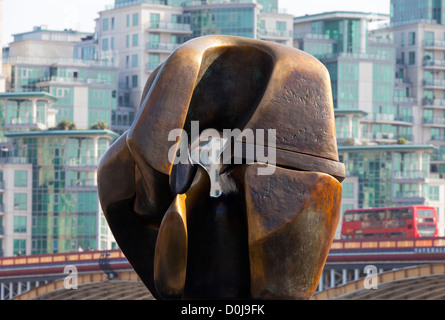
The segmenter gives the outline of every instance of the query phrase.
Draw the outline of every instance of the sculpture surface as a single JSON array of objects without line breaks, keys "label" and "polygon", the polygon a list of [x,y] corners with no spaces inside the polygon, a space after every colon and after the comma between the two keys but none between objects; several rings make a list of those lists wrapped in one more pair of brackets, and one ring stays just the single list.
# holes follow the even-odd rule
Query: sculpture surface
[{"label": "sculpture surface", "polygon": [[[344,165],[338,161],[333,105],[329,75],[326,69],[318,60],[299,50],[279,44],[229,36],[208,36],[191,40],[178,48],[149,76],[142,96],[140,110],[131,128],[112,145],[101,160],[98,175],[99,195],[103,211],[117,242],[141,279],[154,296],[159,299],[309,299],[315,291],[328,254],[339,219],[341,198],[341,182],[345,176]],[[229,151],[226,161],[206,162],[200,157],[202,150],[220,160]],[[211,130],[211,139],[201,139],[206,130]],[[183,133],[172,140],[171,135],[178,129]],[[198,130],[199,139],[193,138],[193,130]],[[232,134],[237,130],[253,135]],[[226,131],[231,129],[232,136],[227,138]],[[237,142],[242,148],[236,151]]]}]

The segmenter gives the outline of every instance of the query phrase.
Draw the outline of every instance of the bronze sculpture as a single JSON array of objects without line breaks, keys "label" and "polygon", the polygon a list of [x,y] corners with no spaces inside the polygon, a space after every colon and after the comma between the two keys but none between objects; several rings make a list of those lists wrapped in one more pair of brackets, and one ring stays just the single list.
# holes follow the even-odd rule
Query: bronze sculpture
[{"label": "bronze sculpture", "polygon": [[[103,211],[116,240],[127,258],[151,293],[158,299],[221,299],[309,299],[315,291],[331,245],[340,213],[341,183],[345,176],[344,165],[338,161],[333,107],[329,73],[318,60],[299,50],[279,44],[230,36],[208,36],[191,40],[182,45],[150,75],[143,92],[140,110],[131,128],[112,145],[101,160],[98,173],[98,190]],[[174,158],[187,149],[191,152],[193,143],[180,138],[169,140],[169,133],[178,128],[190,135],[193,121],[199,122],[200,133],[210,128],[221,134],[225,129],[253,130],[273,129],[276,134],[274,144],[256,134],[254,147],[275,155],[274,163],[265,163],[255,156],[244,163],[225,163],[215,169],[221,194],[211,197],[212,176],[206,168],[186,157],[186,161],[175,163]],[[272,174],[258,175],[260,168],[271,169]],[[247,143],[239,139],[244,148],[241,158],[246,158]]]}]

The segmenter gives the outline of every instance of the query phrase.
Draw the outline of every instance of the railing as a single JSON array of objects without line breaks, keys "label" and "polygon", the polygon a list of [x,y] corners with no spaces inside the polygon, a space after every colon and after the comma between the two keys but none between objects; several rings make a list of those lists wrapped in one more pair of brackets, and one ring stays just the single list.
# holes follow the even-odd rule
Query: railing
[{"label": "railing", "polygon": [[3,63],[24,63],[44,65],[60,64],[61,65],[73,65],[107,67],[112,67],[114,66],[112,62],[93,60],[72,59],[66,58],[54,58],[32,57],[23,57],[17,56],[19,57],[10,57],[3,59]]},{"label": "railing", "polygon": [[436,47],[445,48],[445,41],[439,40],[427,40],[423,41],[423,46],[426,47]]},{"label": "railing", "polygon": [[71,188],[81,188],[86,187],[88,188],[93,187],[97,187],[97,180],[95,179],[72,179],[70,185],[66,187]]},{"label": "railing", "polygon": [[27,159],[28,158],[22,157],[0,157],[0,164],[7,164],[5,163],[12,164],[27,164],[29,163]]},{"label": "railing", "polygon": [[153,43],[147,42],[146,45],[146,49],[149,50],[153,50],[168,51],[172,52],[173,51],[180,46],[180,44],[174,43]]},{"label": "railing", "polygon": [[395,193],[396,197],[397,198],[425,198],[425,193],[422,191],[399,191]]},{"label": "railing", "polygon": [[113,5],[107,5],[105,6],[105,10],[109,10],[121,8],[130,6],[134,6],[142,4],[142,3],[160,5],[164,5],[166,4],[166,0],[128,0],[128,1],[117,3],[116,3]]},{"label": "railing", "polygon": [[445,99],[439,99],[423,98],[422,101],[422,105],[427,106],[440,106],[445,107]]},{"label": "railing", "polygon": [[428,178],[429,176],[429,172],[423,171],[395,171],[393,177],[397,179],[421,179]]},{"label": "railing", "polygon": [[68,161],[68,166],[91,166],[93,167],[98,166],[99,160],[98,158],[70,158]]},{"label": "railing", "polygon": [[[373,249],[387,249],[428,248],[445,248],[445,238],[413,238],[391,239],[378,239],[368,240],[364,239],[350,240],[334,240],[331,247],[331,253],[340,250],[344,251],[347,250],[353,250],[362,249],[366,250]],[[439,251],[444,252],[444,249]],[[422,249],[417,251],[423,251]]]},{"label": "railing", "polygon": [[298,39],[310,39],[327,40],[334,40],[329,38],[329,35],[324,34],[306,33],[298,33],[293,35],[293,39],[297,40]]},{"label": "railing", "polygon": [[430,66],[445,67],[445,61],[443,60],[427,60],[423,62],[423,66]]},{"label": "railing", "polygon": [[277,30],[260,30],[259,33],[260,36],[267,37],[271,37],[288,38],[292,38],[292,31],[288,30],[283,31]]},{"label": "railing", "polygon": [[48,82],[52,81],[57,82],[72,83],[93,84],[105,84],[109,85],[113,84],[110,81],[98,79],[84,78],[78,78],[70,77],[72,78],[64,77],[60,77],[53,76],[49,77],[45,77],[37,79],[37,82]]},{"label": "railing", "polygon": [[423,118],[423,123],[426,124],[443,125],[445,125],[445,118],[437,117],[433,117],[435,118]]},{"label": "railing", "polygon": [[436,141],[445,141],[445,135],[432,135],[431,138],[431,140]]},{"label": "railing", "polygon": [[145,24],[145,29],[166,30],[173,31],[178,32],[176,31],[191,32],[191,28],[190,24],[177,23],[167,22],[149,22]]},{"label": "railing", "polygon": [[438,79],[430,80],[426,80],[426,79],[421,83],[425,86],[432,86],[445,88],[445,80]]}]

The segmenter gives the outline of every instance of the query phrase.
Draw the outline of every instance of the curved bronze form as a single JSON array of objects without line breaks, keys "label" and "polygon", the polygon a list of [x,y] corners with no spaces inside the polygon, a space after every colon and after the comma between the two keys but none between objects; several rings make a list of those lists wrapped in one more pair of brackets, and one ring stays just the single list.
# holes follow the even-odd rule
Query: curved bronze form
[{"label": "curved bronze form", "polygon": [[[114,143],[101,160],[98,175],[99,196],[104,213],[117,242],[141,279],[156,298],[163,299],[223,298],[234,299],[309,299],[316,289],[338,222],[341,199],[341,182],[345,176],[344,165],[338,162],[334,116],[329,73],[320,62],[304,52],[284,45],[230,36],[208,36],[194,39],[181,46],[150,75],[143,92],[140,111],[131,128]],[[222,193],[218,198],[209,196],[211,184],[207,171],[192,161],[175,165],[172,150],[179,150],[179,141],[169,141],[169,133],[176,128],[191,134],[191,121],[198,121],[200,130],[211,129],[221,133],[226,129],[252,130],[275,129],[277,142],[272,146],[266,138],[255,135],[255,146],[276,153],[276,162],[265,164],[256,158],[254,162],[221,166],[217,175]],[[257,168],[272,168],[272,174],[259,176]]]}]

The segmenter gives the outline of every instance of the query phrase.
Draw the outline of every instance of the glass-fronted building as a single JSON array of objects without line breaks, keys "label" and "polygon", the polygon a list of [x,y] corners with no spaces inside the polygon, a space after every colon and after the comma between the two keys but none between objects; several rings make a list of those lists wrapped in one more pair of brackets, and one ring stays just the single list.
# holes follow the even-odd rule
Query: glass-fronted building
[{"label": "glass-fronted building", "polygon": [[445,2],[442,0],[391,0],[390,5],[391,23],[393,26],[398,25],[404,25],[422,22],[423,23],[434,24],[436,23],[441,24],[445,23]]},{"label": "glass-fronted building", "polygon": [[13,147],[9,156],[24,159],[32,165],[32,211],[31,233],[32,237],[31,254],[76,251],[78,247],[96,249],[110,249],[114,244],[98,201],[96,176],[99,159],[118,135],[108,130],[49,130],[43,131],[9,132],[5,136],[10,139]]}]

